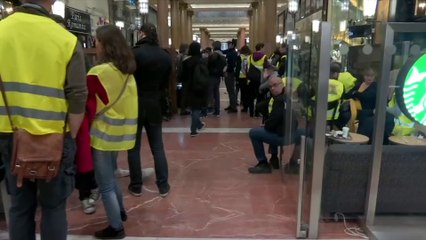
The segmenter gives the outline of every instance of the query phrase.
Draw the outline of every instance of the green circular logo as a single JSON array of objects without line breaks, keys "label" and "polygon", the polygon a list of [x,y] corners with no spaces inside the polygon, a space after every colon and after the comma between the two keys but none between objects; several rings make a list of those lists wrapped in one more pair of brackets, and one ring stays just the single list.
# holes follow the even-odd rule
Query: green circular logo
[{"label": "green circular logo", "polygon": [[404,114],[412,120],[422,125],[426,126],[426,53],[424,53],[416,58],[409,60],[400,72],[398,78],[398,83],[397,83],[399,87],[396,92],[397,102]]}]

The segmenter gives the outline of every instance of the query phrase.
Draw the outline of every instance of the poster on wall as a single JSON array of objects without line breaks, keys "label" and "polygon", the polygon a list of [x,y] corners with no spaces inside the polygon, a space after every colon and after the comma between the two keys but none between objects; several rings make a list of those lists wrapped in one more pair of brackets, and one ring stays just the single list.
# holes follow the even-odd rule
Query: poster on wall
[{"label": "poster on wall", "polygon": [[400,87],[396,89],[396,97],[398,105],[405,116],[406,116],[411,120],[426,127],[426,58],[426,52],[417,57],[414,57],[408,61],[401,70],[398,76],[396,85]]}]

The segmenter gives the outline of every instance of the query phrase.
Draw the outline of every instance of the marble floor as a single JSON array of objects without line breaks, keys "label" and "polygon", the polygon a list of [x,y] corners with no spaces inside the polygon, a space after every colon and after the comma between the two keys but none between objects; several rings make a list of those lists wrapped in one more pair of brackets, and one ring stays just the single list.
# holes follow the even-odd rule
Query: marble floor
[{"label": "marble floor", "polygon": [[[190,116],[176,116],[170,121],[163,124],[164,130],[163,138],[169,165],[171,192],[166,198],[160,198],[155,183],[155,176],[145,180],[142,197],[134,197],[127,192],[128,178],[120,178],[119,183],[123,191],[125,203],[129,218],[124,227],[129,239],[184,239],[195,238],[248,239],[295,239],[296,229],[296,215],[298,180],[298,175],[285,175],[283,179],[277,169],[272,174],[254,175],[248,173],[246,169],[256,163],[247,133],[250,128],[260,126],[260,119],[250,118],[245,113],[228,114],[224,112],[220,118],[206,117],[207,130],[196,137],[191,139],[189,132]],[[68,207],[69,229],[70,239],[92,239],[90,235],[107,225],[105,214],[101,201],[98,202],[97,212],[92,215],[86,215],[81,211],[76,192],[69,199]],[[351,239],[344,232],[343,223],[320,223],[320,239]],[[145,136],[143,136],[142,161],[143,167],[153,167],[153,159]],[[119,153],[119,166],[127,169],[126,153]],[[0,239],[7,239],[7,234],[0,232]],[[0,224],[0,228],[5,230],[4,219]]]}]

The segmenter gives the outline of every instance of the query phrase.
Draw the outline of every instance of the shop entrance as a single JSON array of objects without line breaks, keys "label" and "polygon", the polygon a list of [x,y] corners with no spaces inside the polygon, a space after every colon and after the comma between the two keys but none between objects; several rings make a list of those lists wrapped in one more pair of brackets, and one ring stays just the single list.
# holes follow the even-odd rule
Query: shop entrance
[{"label": "shop entrance", "polygon": [[[298,192],[297,225],[296,234],[297,238],[318,238],[323,171],[325,148],[326,121],[328,88],[330,63],[331,41],[331,24],[326,22],[313,21],[309,32],[296,32],[288,36],[289,49],[288,58],[287,85],[286,91],[288,96],[286,106],[286,144],[295,143],[295,153],[298,164],[299,183]],[[298,125],[294,127],[295,121]]]}]

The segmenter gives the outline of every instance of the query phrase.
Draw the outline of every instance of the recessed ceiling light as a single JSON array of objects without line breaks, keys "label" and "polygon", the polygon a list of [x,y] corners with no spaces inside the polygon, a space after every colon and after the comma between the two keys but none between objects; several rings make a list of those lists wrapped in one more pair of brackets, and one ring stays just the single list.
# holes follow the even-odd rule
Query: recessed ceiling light
[{"label": "recessed ceiling light", "polygon": [[191,7],[194,9],[227,9],[244,8],[249,8],[250,6],[250,4],[229,4],[223,3],[225,4],[191,4]]}]

